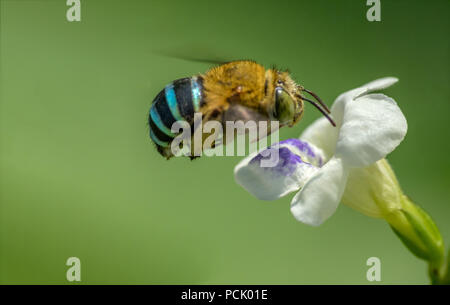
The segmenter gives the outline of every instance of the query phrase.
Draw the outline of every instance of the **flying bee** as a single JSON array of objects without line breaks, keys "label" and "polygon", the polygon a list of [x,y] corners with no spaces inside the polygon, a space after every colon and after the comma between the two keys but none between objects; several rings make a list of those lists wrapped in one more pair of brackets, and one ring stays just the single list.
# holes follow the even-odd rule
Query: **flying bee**
[{"label": "flying bee", "polygon": [[[330,111],[317,95],[294,82],[288,73],[274,69],[266,69],[256,62],[244,60],[246,61],[234,61],[217,66],[202,74],[176,80],[167,85],[155,98],[152,103],[149,114],[150,137],[156,145],[159,153],[168,159],[173,156],[171,149],[171,142],[177,135],[171,131],[171,126],[177,121],[186,121],[193,129],[194,123],[194,113],[198,112],[202,114],[202,123],[214,120],[219,121],[224,127],[226,121],[278,121],[280,127],[287,126],[291,127],[300,121],[304,112],[304,101],[311,103],[335,126],[334,120],[328,115]],[[303,92],[310,94],[317,102],[304,97]]]}]

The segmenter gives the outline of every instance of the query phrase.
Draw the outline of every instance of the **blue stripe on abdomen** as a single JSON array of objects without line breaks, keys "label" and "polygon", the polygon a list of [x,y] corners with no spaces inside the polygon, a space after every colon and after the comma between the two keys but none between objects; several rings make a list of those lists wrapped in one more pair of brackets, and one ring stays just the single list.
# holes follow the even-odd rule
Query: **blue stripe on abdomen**
[{"label": "blue stripe on abdomen", "polygon": [[154,142],[158,145],[165,147],[172,141],[174,137],[169,132],[170,130],[168,126],[172,126],[172,125],[175,120],[170,112],[170,109],[168,108],[165,96],[165,90],[162,90],[155,98],[152,103],[149,113],[148,119],[150,127],[150,136]]},{"label": "blue stripe on abdomen", "polygon": [[165,142],[159,139],[155,134],[152,129],[151,127],[150,130],[150,136],[153,141],[158,145],[162,147],[167,147],[169,146],[169,142]]},{"label": "blue stripe on abdomen", "polygon": [[179,111],[178,105],[175,92],[173,83],[169,83],[165,88],[165,96],[167,104],[172,115],[177,121],[182,121],[183,119]]},{"label": "blue stripe on abdomen", "polygon": [[156,109],[156,107],[152,106],[150,112],[150,116],[156,127],[168,136],[172,138],[175,137],[175,134],[171,132],[171,131],[163,122],[159,114]]},{"label": "blue stripe on abdomen", "polygon": [[193,121],[194,113],[199,111],[203,101],[203,96],[202,92],[203,88],[201,76],[196,77],[179,79],[167,85],[155,98],[149,112],[150,137],[158,146],[167,147],[176,135],[170,131],[172,126],[176,121],[185,121],[193,126]]},{"label": "blue stripe on abdomen", "polygon": [[193,77],[192,79],[191,77],[191,90],[193,107],[195,112],[198,112],[200,108],[200,104],[202,96],[201,89],[201,88],[198,82],[197,81],[197,77]]}]

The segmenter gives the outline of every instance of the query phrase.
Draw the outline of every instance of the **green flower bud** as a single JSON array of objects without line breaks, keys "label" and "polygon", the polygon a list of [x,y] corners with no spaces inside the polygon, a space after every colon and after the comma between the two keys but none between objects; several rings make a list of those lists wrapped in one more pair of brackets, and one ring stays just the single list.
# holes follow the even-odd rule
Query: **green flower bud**
[{"label": "green flower bud", "polygon": [[418,257],[429,262],[429,273],[433,283],[441,284],[446,283],[450,283],[448,270],[449,265],[446,259],[443,239],[437,227],[431,217],[422,209],[411,201],[403,192],[394,173],[387,160],[381,159],[376,163],[364,168],[360,168],[352,169],[349,173],[348,182],[342,200],[344,204],[348,205],[364,214],[372,217],[383,218],[387,221],[393,230],[411,252]]}]

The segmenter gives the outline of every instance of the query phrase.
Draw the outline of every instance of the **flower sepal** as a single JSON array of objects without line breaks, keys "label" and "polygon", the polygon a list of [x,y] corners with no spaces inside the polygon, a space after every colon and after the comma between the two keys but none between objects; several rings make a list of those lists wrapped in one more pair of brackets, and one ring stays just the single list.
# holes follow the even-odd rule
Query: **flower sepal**
[{"label": "flower sepal", "polygon": [[418,206],[411,201],[407,196],[403,195],[401,199],[401,209],[392,212],[385,216],[386,219],[396,233],[412,253],[422,259],[432,262],[442,261],[445,256],[445,251],[443,239],[436,225],[429,215]]},{"label": "flower sepal", "polygon": [[447,260],[444,261],[444,264],[438,264],[430,263],[429,268],[429,274],[431,279],[431,283],[434,285],[450,285],[450,250],[447,254]]},{"label": "flower sepal", "polygon": [[422,209],[411,201],[407,196],[403,195],[401,199],[401,208],[386,215],[385,218],[388,222],[393,230],[409,250],[418,257],[429,262],[429,273],[432,283],[441,284],[446,281],[449,283],[449,274],[448,269],[449,267],[445,252],[444,242],[439,230],[430,216]]}]

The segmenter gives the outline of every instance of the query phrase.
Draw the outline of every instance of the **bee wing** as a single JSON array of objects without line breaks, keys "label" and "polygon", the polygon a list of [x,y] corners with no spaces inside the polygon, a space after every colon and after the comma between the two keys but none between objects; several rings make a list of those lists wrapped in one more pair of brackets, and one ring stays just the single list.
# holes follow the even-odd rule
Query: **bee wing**
[{"label": "bee wing", "polygon": [[192,57],[188,56],[172,55],[171,55],[167,55],[174,58],[181,59],[187,61],[196,62],[205,63],[213,65],[221,65],[231,61],[227,60],[218,59],[208,58]]},{"label": "bee wing", "polygon": [[[277,130],[272,128],[271,119],[266,115],[248,107],[238,104],[232,104],[224,113],[222,119],[222,124],[224,129],[225,139],[221,140],[226,144],[230,142],[237,136],[249,133],[251,142],[258,141],[258,140],[267,136],[272,132]],[[238,121],[242,121],[245,124],[247,128],[243,129],[239,129],[235,130],[234,134],[228,135],[226,133],[226,122],[230,122],[234,123]],[[265,130],[261,129],[260,122],[265,122],[267,127]],[[246,124],[249,122],[255,122],[255,124]]]},{"label": "bee wing", "polygon": [[[194,46],[184,45],[180,46],[174,47],[170,49],[155,49],[150,52],[152,53],[161,56],[179,59],[193,62],[206,63],[212,65],[221,65],[228,62],[233,61],[216,55],[220,53],[216,50],[212,50],[210,47],[202,46]],[[191,55],[195,53],[197,55]]]}]

